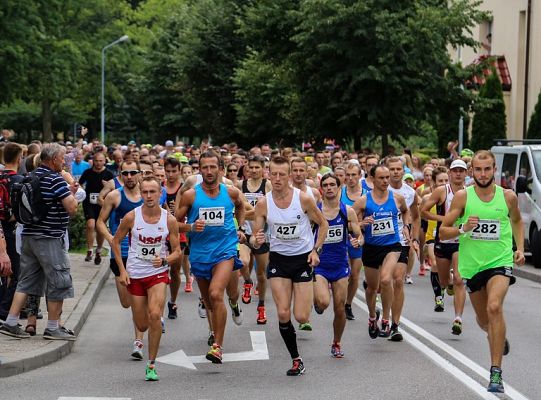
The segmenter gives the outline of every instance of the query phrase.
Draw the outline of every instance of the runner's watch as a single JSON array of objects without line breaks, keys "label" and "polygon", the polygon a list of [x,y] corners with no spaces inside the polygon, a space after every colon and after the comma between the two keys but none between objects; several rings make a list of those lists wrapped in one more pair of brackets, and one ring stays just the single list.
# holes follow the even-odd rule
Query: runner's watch
[{"label": "runner's watch", "polygon": [[322,251],[323,251],[323,247],[319,246],[321,247],[314,247],[313,250],[314,251],[316,252],[318,256],[321,255]]}]

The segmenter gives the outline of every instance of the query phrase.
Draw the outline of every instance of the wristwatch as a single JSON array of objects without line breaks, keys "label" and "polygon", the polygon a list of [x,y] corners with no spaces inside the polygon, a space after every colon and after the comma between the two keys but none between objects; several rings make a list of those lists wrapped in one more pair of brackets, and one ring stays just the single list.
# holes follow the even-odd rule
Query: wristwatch
[{"label": "wristwatch", "polygon": [[321,247],[314,247],[313,249],[317,254],[318,256],[321,255],[321,254],[323,250],[323,248]]},{"label": "wristwatch", "polygon": [[464,234],[466,233],[463,228],[463,224],[460,224],[458,228],[459,228],[459,234]]},{"label": "wristwatch", "polygon": [[167,260],[166,258],[162,258],[162,262],[161,265],[164,266],[168,265]]}]

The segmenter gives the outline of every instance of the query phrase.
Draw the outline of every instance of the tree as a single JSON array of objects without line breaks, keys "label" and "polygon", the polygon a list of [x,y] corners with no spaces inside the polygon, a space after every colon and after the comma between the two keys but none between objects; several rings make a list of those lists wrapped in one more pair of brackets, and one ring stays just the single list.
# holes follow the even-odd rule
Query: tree
[{"label": "tree", "polygon": [[541,139],[541,93],[540,91],[536,105],[530,119],[528,127],[527,136],[528,139]]},{"label": "tree", "polygon": [[490,72],[479,92],[479,101],[474,107],[475,114],[473,120],[472,138],[471,143],[474,150],[489,149],[494,145],[494,139],[506,138],[506,122],[505,107],[501,82],[494,68]]}]

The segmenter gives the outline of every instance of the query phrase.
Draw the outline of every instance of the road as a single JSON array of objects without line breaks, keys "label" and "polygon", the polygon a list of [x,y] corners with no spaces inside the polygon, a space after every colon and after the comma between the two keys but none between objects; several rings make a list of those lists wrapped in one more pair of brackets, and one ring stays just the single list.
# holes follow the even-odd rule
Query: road
[{"label": "road", "polygon": [[[206,320],[197,316],[197,289],[193,294],[180,293],[180,319],[167,322],[167,331],[162,339],[160,357],[182,350],[194,362],[193,369],[186,368],[191,363],[184,358],[185,367],[161,363],[156,364],[161,382],[145,382],[144,377],[144,363],[130,360],[132,329],[130,313],[119,306],[113,279],[107,282],[93,311],[86,323],[71,354],[60,361],[34,371],[0,380],[0,390],[3,399],[15,398],[40,400],[104,398],[147,399],[232,399],[243,398],[266,399],[297,398],[326,399],[431,399],[451,397],[455,399],[496,398],[485,391],[490,364],[485,334],[477,327],[469,301],[465,309],[463,334],[458,337],[451,335],[452,309],[450,298],[446,298],[446,312],[434,313],[429,277],[415,277],[415,284],[406,286],[406,303],[402,325],[406,341],[394,343],[381,338],[373,340],[368,337],[366,308],[360,291],[354,307],[356,321],[348,321],[343,341],[345,359],[334,359],[329,356],[332,337],[332,309],[321,315],[312,314],[314,332],[298,332],[300,352],[306,364],[306,374],[300,377],[288,377],[284,374],[291,364],[277,327],[276,313],[272,299],[268,299],[268,323],[265,327],[256,325],[256,302],[244,306],[244,324],[238,328],[228,318],[224,352],[234,359],[241,357],[232,353],[248,352],[253,348],[250,331],[264,332],[264,342],[259,344],[259,352],[244,354],[249,360],[219,364],[197,363],[197,357],[205,354],[208,349]],[[540,399],[541,384],[538,377],[541,348],[538,337],[541,330],[540,284],[519,278],[508,294],[505,306],[511,353],[504,360],[503,375],[507,399]],[[253,336],[262,339],[262,332]],[[269,359],[265,359],[265,345]]]}]

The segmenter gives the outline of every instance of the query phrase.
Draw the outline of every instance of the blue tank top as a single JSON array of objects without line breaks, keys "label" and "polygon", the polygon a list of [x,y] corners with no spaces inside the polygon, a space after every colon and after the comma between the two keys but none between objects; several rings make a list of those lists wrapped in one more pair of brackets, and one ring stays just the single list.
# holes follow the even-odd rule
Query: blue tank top
[{"label": "blue tank top", "polygon": [[365,226],[365,243],[370,245],[383,246],[393,245],[400,242],[400,239],[398,231],[398,219],[399,211],[395,202],[393,192],[389,191],[387,200],[384,204],[380,205],[374,202],[371,192],[367,193],[367,198],[364,216],[373,216],[375,221],[373,224]]},{"label": "blue tank top", "polygon": [[114,180],[115,189],[118,189],[123,186],[121,184],[118,177],[115,177]]},{"label": "blue tank top", "polygon": [[366,195],[368,193],[372,191],[372,188],[368,186],[367,182],[366,184],[366,179],[362,179],[361,182],[362,191],[362,195]]},{"label": "blue tank top", "polygon": [[191,262],[206,263],[210,264],[218,262],[228,258],[236,256],[238,240],[236,227],[234,221],[234,205],[231,200],[228,193],[227,188],[224,184],[220,184],[220,190],[218,196],[214,198],[209,197],[204,191],[200,184],[195,186],[195,197],[194,202],[188,213],[187,217],[188,223],[194,223],[198,218],[206,221],[205,229],[201,232],[190,232],[190,254],[189,258]]},{"label": "blue tank top", "polygon": [[[133,202],[128,199],[124,191],[123,187],[118,188],[121,196],[121,201],[116,209],[112,210],[109,219],[109,224],[110,230],[113,235],[115,234],[117,230],[121,220],[128,212],[143,204],[143,199],[137,202]],[[129,244],[129,240],[127,235],[121,242],[121,251],[123,259],[128,257]],[[114,258],[114,256],[111,251],[111,258]]]},{"label": "blue tank top", "polygon": [[[340,209],[336,217],[331,220],[327,220],[329,225],[328,234],[323,246],[323,250],[320,256],[320,261],[319,268],[329,270],[333,270],[342,268],[348,265],[347,243],[348,239],[348,227],[347,210],[346,205],[341,202],[340,205]],[[315,239],[317,242],[317,233]],[[323,208],[319,205],[320,210]]]},{"label": "blue tank top", "polygon": [[350,199],[347,195],[347,187],[345,186],[342,187],[341,199],[341,203],[346,204],[344,205],[352,206],[354,203],[354,201]]}]

